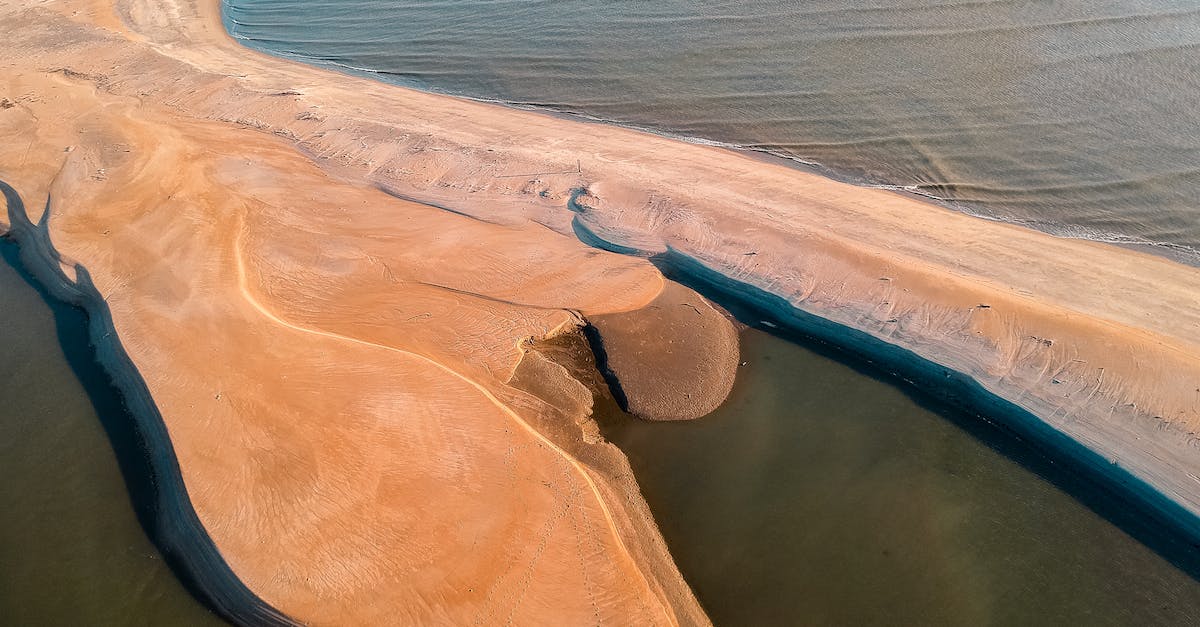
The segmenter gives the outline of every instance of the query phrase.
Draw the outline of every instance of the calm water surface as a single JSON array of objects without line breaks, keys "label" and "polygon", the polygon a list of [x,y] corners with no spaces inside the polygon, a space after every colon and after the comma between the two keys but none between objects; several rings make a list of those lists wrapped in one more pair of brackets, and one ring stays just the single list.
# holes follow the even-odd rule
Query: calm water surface
[{"label": "calm water surface", "polygon": [[1053,465],[1008,438],[988,436],[981,439],[915,402],[897,388],[795,344],[752,330],[742,335],[743,366],[729,402],[712,415],[688,423],[651,423],[613,416],[604,423],[604,434],[625,452],[680,569],[717,625],[1200,625],[1200,584],[1034,471],[1047,471],[1063,484]]},{"label": "calm water surface", "polygon": [[[8,263],[16,252],[14,244],[0,240],[0,431],[0,603],[0,625],[223,625],[184,589],[146,537],[137,520],[110,442],[92,403],[61,349],[53,311]],[[68,323],[83,325],[83,317],[76,312]],[[78,342],[70,350],[84,351],[86,343]]]},{"label": "calm water surface", "polygon": [[263,50],[376,73],[377,77],[427,89],[564,110],[678,134],[752,147],[823,165],[843,178],[906,187],[949,200],[973,213],[1031,225],[1057,234],[1120,242],[1151,242],[1154,250],[1195,264],[1200,243],[1200,3],[1195,0],[1061,0],[1057,2],[948,0],[656,0],[436,0],[225,0],[232,34]]}]

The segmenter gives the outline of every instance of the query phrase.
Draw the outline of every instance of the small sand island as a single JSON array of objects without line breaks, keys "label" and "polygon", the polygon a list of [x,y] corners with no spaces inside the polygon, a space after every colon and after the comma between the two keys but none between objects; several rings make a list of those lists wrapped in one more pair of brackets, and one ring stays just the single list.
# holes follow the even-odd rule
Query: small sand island
[{"label": "small sand island", "polygon": [[1148,254],[977,219],[905,195],[846,184],[746,154],[609,126],[404,89],[270,57],[239,46],[223,29],[218,0],[15,0],[0,7],[7,37],[0,44],[0,174],[6,201],[0,228],[20,244],[23,263],[56,296],[87,309],[99,358],[125,394],[157,473],[160,529],[149,530],[174,566],[229,621],[259,624],[708,624],[708,618],[676,568],[621,451],[601,438],[591,414],[594,394],[610,390],[631,413],[650,420],[695,420],[723,403],[739,368],[736,324],[695,288],[859,353],[888,352],[1022,411],[1157,495],[1176,522],[1191,527],[1200,513],[1200,270]]}]

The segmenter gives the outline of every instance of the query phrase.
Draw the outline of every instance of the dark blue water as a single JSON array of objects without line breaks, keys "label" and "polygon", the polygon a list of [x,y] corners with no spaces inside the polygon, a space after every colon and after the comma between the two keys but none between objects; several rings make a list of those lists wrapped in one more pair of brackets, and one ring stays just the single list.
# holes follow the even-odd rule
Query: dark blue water
[{"label": "dark blue water", "polygon": [[1200,4],[1194,0],[1070,0],[1056,1],[871,0],[749,1],[440,0],[432,2],[375,0],[226,0],[230,31],[252,47],[374,73],[381,79],[432,90],[570,111],[661,131],[751,147],[823,166],[840,178],[903,187],[953,201],[964,211],[1030,225],[1056,234],[1117,242],[1143,242],[1151,250],[1194,263],[1200,246],[1200,61]]}]

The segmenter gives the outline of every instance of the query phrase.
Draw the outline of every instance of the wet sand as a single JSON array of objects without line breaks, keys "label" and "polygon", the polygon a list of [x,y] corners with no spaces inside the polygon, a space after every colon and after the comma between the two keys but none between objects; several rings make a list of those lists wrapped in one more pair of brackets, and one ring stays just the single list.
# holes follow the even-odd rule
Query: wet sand
[{"label": "wet sand", "polygon": [[[708,621],[672,562],[620,451],[595,436],[581,382],[543,362],[539,395],[510,384],[532,343],[578,329],[587,318],[645,309],[663,290],[662,266],[713,279],[782,316],[812,316],[961,375],[988,393],[1016,405],[1172,498],[1193,515],[1200,510],[1200,467],[1192,435],[1197,423],[1200,272],[1159,258],[978,220],[886,191],[858,188],[728,151],[629,131],[407,90],[275,59],[239,47],[224,33],[216,2],[68,1],[51,3],[15,2],[0,9],[16,36],[0,44],[0,131],[0,177],[21,195],[29,214],[15,235],[41,266],[112,323],[95,341],[129,358],[125,379],[143,381],[148,426],[161,430],[181,473],[176,509],[194,508],[193,541],[204,534],[221,556],[211,570],[233,606],[258,603],[302,622],[630,622],[702,624]],[[684,324],[654,322],[664,344]],[[734,364],[729,343],[709,364]],[[255,596],[246,599],[218,565]]]}]

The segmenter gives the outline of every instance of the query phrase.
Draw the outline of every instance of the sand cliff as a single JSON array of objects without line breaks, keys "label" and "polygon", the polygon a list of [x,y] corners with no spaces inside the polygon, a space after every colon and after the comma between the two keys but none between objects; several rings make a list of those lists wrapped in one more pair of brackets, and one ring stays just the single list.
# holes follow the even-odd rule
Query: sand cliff
[{"label": "sand cliff", "polygon": [[[1,43],[0,177],[21,194],[34,222],[42,218],[68,280],[83,266],[111,314],[113,328],[158,407],[195,513],[232,572],[261,600],[296,620],[315,623],[512,622],[697,624],[707,620],[672,564],[619,451],[596,439],[580,384],[548,362],[536,369],[556,393],[535,394],[511,383],[533,339],[574,331],[587,319],[643,311],[664,293],[664,278],[648,258],[668,253],[744,287],[773,295],[795,309],[860,331],[966,375],[1147,482],[1193,513],[1200,513],[1200,467],[1195,434],[1200,425],[1200,271],[1153,256],[978,220],[891,192],[859,188],[737,153],[615,128],[407,90],[268,57],[239,47],[225,35],[214,0],[9,2],[0,11],[10,37]],[[712,358],[717,403],[728,390],[733,346]],[[728,322],[699,308],[714,339],[729,338]],[[658,320],[652,328],[686,327]]]}]

